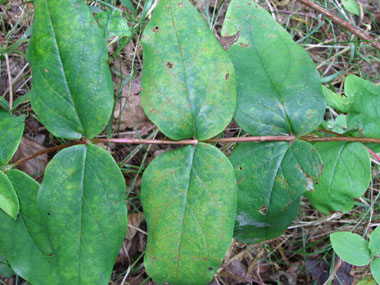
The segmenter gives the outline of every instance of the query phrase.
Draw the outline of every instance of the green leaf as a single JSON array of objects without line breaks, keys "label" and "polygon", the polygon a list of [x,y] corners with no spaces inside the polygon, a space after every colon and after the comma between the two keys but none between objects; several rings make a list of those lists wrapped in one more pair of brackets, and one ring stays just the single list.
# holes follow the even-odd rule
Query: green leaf
[{"label": "green leaf", "polygon": [[360,16],[360,7],[356,0],[342,0],[343,7],[349,12],[355,15]]},{"label": "green leaf", "polygon": [[330,235],[330,240],[333,248],[337,255],[344,261],[353,265],[359,266],[363,266],[369,264],[370,260],[370,252],[368,246],[368,242],[360,236],[356,234],[349,232],[336,232]]},{"label": "green leaf", "polygon": [[137,12],[136,9],[133,4],[131,0],[120,0],[121,3],[128,9],[136,16],[137,16]]},{"label": "green leaf", "polygon": [[158,4],[150,21],[146,28],[142,39],[144,62],[141,97],[143,107],[147,115],[159,128],[165,135],[175,140],[195,137],[199,140],[206,140],[222,132],[231,120],[235,109],[236,91],[235,72],[230,60],[201,16],[188,0],[161,0]]},{"label": "green leaf", "polygon": [[218,149],[211,145],[200,143],[195,147],[189,146],[166,152],[157,157],[149,166],[144,173],[142,183],[141,199],[148,227],[148,241],[144,264],[149,275],[158,283],[168,282],[172,284],[207,284],[219,267],[231,243],[236,212],[236,183],[231,164],[225,156]]},{"label": "green leaf", "polygon": [[16,151],[21,140],[24,129],[24,116],[13,117],[8,113],[4,111],[0,110],[0,166],[4,165],[10,161]]},{"label": "green leaf", "polygon": [[120,12],[112,10],[108,10],[107,12],[97,14],[96,16],[103,30],[104,34],[108,35],[108,37],[116,36],[123,37],[130,36],[131,34],[127,21],[122,15]]},{"label": "green leaf", "polygon": [[[2,97],[0,95],[0,107],[7,111],[9,110],[9,102]],[[0,51],[1,53],[1,49]]]},{"label": "green leaf", "polygon": [[370,237],[369,248],[371,252],[371,257],[380,256],[380,227],[378,226],[372,233]]},{"label": "green leaf", "polygon": [[319,75],[312,61],[306,52],[292,40],[290,36],[266,11],[251,0],[233,0],[229,5],[222,32],[222,36],[231,36],[239,33],[239,39],[227,50],[235,67],[237,84],[237,105],[234,117],[239,126],[252,135],[274,135],[289,134],[302,135],[310,132],[317,128],[322,121],[325,112],[326,104],[322,91]]},{"label": "green leaf", "polygon": [[341,112],[346,113],[349,111],[349,107],[352,102],[353,98],[349,97],[343,96],[332,91],[326,87],[322,86],[323,93],[326,99],[328,105],[329,105],[337,110]]},{"label": "green leaf", "polygon": [[84,136],[91,138],[99,134],[105,127],[111,114],[113,106],[113,87],[107,60],[108,56],[106,45],[103,34],[84,1],[80,0],[36,0],[34,4],[34,14],[33,35],[28,51],[28,59],[32,68],[33,81],[31,102],[33,109],[47,129],[56,136],[65,138],[76,139]]},{"label": "green leaf", "polygon": [[[39,184],[25,174],[17,170],[12,170],[8,172],[9,178],[13,185],[20,201],[20,213],[16,221],[12,219],[0,210],[0,250],[6,258],[15,272],[26,280],[34,284],[57,284],[57,278],[54,267],[52,264],[52,259],[47,252],[49,245],[42,242],[47,241],[47,235],[43,232],[36,202]],[[43,245],[41,249],[40,245]]]},{"label": "green leaf", "polygon": [[368,137],[380,137],[380,115],[377,111],[380,107],[380,86],[376,86],[372,83],[355,76],[351,75],[345,79],[345,93],[354,98],[350,109],[350,113],[348,117],[348,126],[351,128],[356,128],[359,130],[359,134]]},{"label": "green leaf", "polygon": [[371,276],[367,276],[365,277],[356,283],[356,285],[377,285],[376,281],[374,280],[373,279]]},{"label": "green leaf", "polygon": [[284,142],[250,143],[240,144],[232,153],[230,157],[238,184],[238,207],[235,234],[236,239],[246,242],[257,242],[273,238],[283,233],[296,216],[298,211],[300,196],[306,191],[313,189],[313,181],[317,179],[321,172],[322,165],[319,154],[311,144],[301,141],[296,141],[292,144]]},{"label": "green leaf", "polygon": [[377,283],[380,283],[380,258],[376,258],[371,262],[370,266],[371,272],[373,276]]},{"label": "green leaf", "polygon": [[49,240],[47,235],[46,228],[42,221],[41,216],[37,207],[37,196],[40,185],[32,178],[23,172],[18,170],[11,170],[6,173],[13,186],[17,191],[17,195],[19,199],[20,203],[20,207],[22,210],[22,215],[24,219],[24,223],[30,235],[34,242],[44,255],[47,256],[51,254],[51,248]]},{"label": "green leaf", "polygon": [[315,191],[309,192],[305,194],[314,207],[326,214],[337,211],[348,212],[354,205],[354,198],[360,198],[365,192],[371,179],[371,166],[369,154],[366,148],[361,143],[331,142],[315,143],[315,145],[321,156],[324,166],[323,172],[320,177],[318,185],[315,186]]},{"label": "green leaf", "polygon": [[59,280],[65,284],[108,284],[114,263],[126,233],[127,225],[127,211],[125,201],[125,182],[119,168],[114,160],[104,149],[90,144],[88,146],[80,145],[67,148],[56,155],[46,168],[44,179],[38,197],[38,204],[42,217],[46,223],[52,248],[53,259],[59,270]]},{"label": "green leaf", "polygon": [[9,278],[15,274],[15,273],[9,266],[5,257],[0,254],[0,278]]},{"label": "green leaf", "polygon": [[17,197],[16,193],[11,183],[8,178],[4,173],[0,171],[0,211],[2,210],[11,217],[15,220],[16,219],[19,212],[19,201]]}]

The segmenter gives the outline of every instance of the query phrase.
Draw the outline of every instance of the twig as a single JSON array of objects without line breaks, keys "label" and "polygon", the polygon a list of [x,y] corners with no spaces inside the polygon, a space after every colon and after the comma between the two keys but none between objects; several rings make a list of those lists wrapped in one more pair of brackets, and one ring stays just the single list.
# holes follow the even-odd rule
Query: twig
[{"label": "twig", "polygon": [[103,138],[105,139],[99,138],[101,139],[92,139],[91,142],[94,143],[111,143],[132,144],[161,144],[182,145],[197,145],[198,141],[199,140],[193,139],[195,140],[182,140],[176,141],[168,140],[148,139],[137,139],[117,138]]},{"label": "twig", "polygon": [[376,40],[376,39],[369,35],[368,35],[352,25],[348,22],[342,19],[336,15],[326,9],[315,3],[310,0],[298,0],[298,1],[311,8],[315,10],[329,18],[334,22],[358,37],[359,38],[361,39],[369,42],[369,44],[378,50],[380,50],[380,42]]},{"label": "twig", "polygon": [[[309,136],[295,137],[292,135],[288,136],[260,136],[242,137],[220,138],[214,138],[200,142],[207,143],[231,143],[254,142],[265,142],[282,141],[293,142],[296,140],[301,140],[311,142],[350,142],[373,143],[380,144],[380,139],[373,138],[351,137],[340,136],[338,137],[321,137]],[[189,139],[176,141],[170,140],[148,139],[139,139],[117,138],[96,138],[89,141],[85,139],[81,141],[69,143],[49,148],[33,154],[17,161],[11,165],[13,167],[30,160],[40,155],[75,145],[93,143],[106,143],[129,144],[152,144],[175,145],[197,145],[199,141],[195,139]]]},{"label": "twig", "polygon": [[13,94],[12,81],[10,67],[8,54],[6,51],[6,47],[2,37],[0,33],[0,40],[4,54],[5,59],[6,63],[8,80],[9,88],[9,108],[10,112],[12,110],[13,100]]},{"label": "twig", "polygon": [[83,140],[83,141],[67,143],[67,144],[60,145],[52,147],[42,150],[24,158],[17,161],[10,166],[15,167],[34,158],[44,154],[47,153],[54,151],[61,150],[61,149],[76,145],[82,144],[86,144],[88,143],[87,140]]}]

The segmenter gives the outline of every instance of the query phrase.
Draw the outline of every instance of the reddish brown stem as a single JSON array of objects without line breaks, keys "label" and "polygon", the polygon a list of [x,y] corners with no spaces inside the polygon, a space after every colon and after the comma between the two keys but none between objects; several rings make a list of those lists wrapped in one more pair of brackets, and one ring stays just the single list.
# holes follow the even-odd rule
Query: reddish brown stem
[{"label": "reddish brown stem", "polygon": [[84,140],[83,141],[67,143],[67,144],[60,145],[48,148],[41,151],[35,153],[31,155],[19,160],[12,164],[12,167],[15,167],[34,158],[44,154],[47,153],[54,151],[61,150],[61,149],[76,145],[83,144],[87,144],[87,142],[88,141]]},{"label": "reddish brown stem", "polygon": [[380,144],[380,139],[373,138],[349,137],[342,136],[338,137],[320,137],[308,136],[298,137],[297,139],[306,141],[311,142],[336,142],[340,141],[347,142],[352,142],[371,143],[375,143]]},{"label": "reddish brown stem", "polygon": [[376,40],[376,39],[369,35],[368,35],[352,25],[348,22],[342,19],[333,13],[315,3],[310,0],[298,0],[298,1],[311,8],[326,16],[327,17],[337,24],[341,26],[345,29],[349,31],[356,36],[361,39],[368,42],[369,44],[378,50],[380,50],[380,42]]},{"label": "reddish brown stem", "polygon": [[147,139],[138,139],[118,138],[113,138],[107,139],[109,138],[105,139],[92,139],[91,142],[94,143],[110,143],[131,144],[164,144],[185,145],[197,145],[198,141],[196,140],[181,140],[177,141],[167,140]]},{"label": "reddish brown stem", "polygon": [[[348,137],[343,136],[335,137],[325,137],[305,136],[297,138],[291,135],[292,136],[260,136],[242,137],[220,138],[214,138],[201,142],[208,143],[231,143],[254,142],[284,141],[291,142],[297,140],[301,140],[311,142],[330,142],[343,141],[350,142],[373,143],[380,144],[380,139],[372,138]],[[109,143],[132,144],[155,144],[188,145],[197,145],[198,140],[194,139],[174,141],[170,140],[142,139],[113,138],[99,138],[90,140],[91,143]],[[81,144],[87,144],[88,140],[81,140],[83,141],[69,143],[62,145],[49,148],[41,151],[17,161],[12,165],[13,167],[30,160],[40,155],[65,148],[71,146]]]}]

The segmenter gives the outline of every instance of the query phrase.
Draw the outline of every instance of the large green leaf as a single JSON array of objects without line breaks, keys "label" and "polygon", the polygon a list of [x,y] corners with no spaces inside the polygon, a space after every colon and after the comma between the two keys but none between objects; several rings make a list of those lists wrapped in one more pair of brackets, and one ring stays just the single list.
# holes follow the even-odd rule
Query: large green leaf
[{"label": "large green leaf", "polygon": [[28,58],[32,68],[33,77],[32,96],[32,107],[48,130],[56,136],[73,139],[85,136],[91,138],[97,135],[104,129],[111,114],[113,106],[113,87],[107,61],[108,57],[104,36],[97,23],[83,0],[35,0],[34,5],[34,14],[33,35],[28,51]]},{"label": "large green leaf", "polygon": [[251,0],[233,0],[229,6],[223,27],[222,35],[229,36],[239,33],[239,39],[227,50],[235,67],[237,83],[237,105],[234,117],[237,122],[244,130],[253,135],[278,135],[292,133],[296,135],[302,135],[314,130],[322,121],[326,106],[325,99],[322,92],[320,78],[312,61],[306,52],[292,40],[288,33],[263,9]]},{"label": "large green leaf", "polygon": [[199,143],[196,147],[188,146],[163,153],[153,161],[145,171],[142,182],[141,199],[148,227],[148,242],[144,264],[149,275],[158,283],[168,282],[172,284],[205,284],[210,281],[218,268],[232,240],[233,228],[236,212],[236,183],[231,164],[225,156],[218,149],[211,145]]},{"label": "large green leaf", "polygon": [[351,264],[359,266],[363,266],[369,264],[370,260],[370,251],[368,247],[368,242],[360,236],[356,234],[349,232],[336,232],[332,234],[331,233],[330,238],[332,246],[337,255],[343,260]]},{"label": "large green leaf", "polygon": [[228,56],[222,48],[199,13],[187,0],[161,0],[155,9],[152,19],[146,27],[142,40],[144,56],[144,63],[142,83],[142,104],[147,115],[160,129],[164,134],[173,139],[179,139],[196,137],[201,141],[212,137],[223,131],[232,118],[235,108],[236,86],[234,69]]},{"label": "large green leaf", "polygon": [[351,128],[356,128],[359,130],[359,134],[368,137],[380,137],[380,115],[378,111],[380,107],[380,86],[376,86],[372,83],[352,75],[346,78],[344,87],[345,93],[353,97],[353,102],[350,107],[350,112],[348,118],[348,126]]},{"label": "large green leaf", "polygon": [[24,116],[14,117],[10,115],[6,112],[0,109],[0,167],[5,164],[9,162],[14,154],[21,140],[24,128]]},{"label": "large green leaf", "polygon": [[315,145],[321,156],[324,166],[323,172],[320,177],[318,185],[315,186],[315,190],[305,194],[314,207],[326,214],[337,211],[347,212],[354,206],[354,198],[358,198],[362,196],[366,190],[370,181],[371,173],[371,166],[369,154],[366,148],[361,143],[331,142],[315,143]]},{"label": "large green leaf", "polygon": [[38,205],[43,218],[47,225],[52,248],[53,257],[59,270],[59,279],[65,284],[108,284],[114,263],[124,238],[127,226],[127,213],[125,201],[125,182],[119,168],[111,156],[102,148],[92,145],[80,145],[65,149],[55,156],[46,168],[45,175],[38,197]]},{"label": "large green leaf", "polygon": [[0,211],[2,210],[11,217],[15,220],[16,219],[19,212],[19,202],[15,191],[11,183],[8,178],[4,173],[0,171]]},{"label": "large green leaf", "polygon": [[301,141],[296,141],[292,144],[285,142],[253,143],[240,144],[232,153],[230,157],[238,184],[238,206],[235,230],[235,237],[239,240],[246,242],[257,242],[273,238],[281,234],[296,216],[298,211],[300,196],[306,191],[313,189],[313,183],[320,174],[322,166],[319,154],[311,144]]},{"label": "large green leaf", "polygon": [[58,284],[54,266],[52,264],[52,258],[49,252],[49,244],[46,232],[44,232],[38,211],[36,202],[39,185],[36,181],[24,173],[17,170],[12,170],[7,173],[16,191],[20,201],[20,213],[16,221],[7,216],[4,212],[0,211],[0,250],[6,258],[16,273],[33,284]]}]

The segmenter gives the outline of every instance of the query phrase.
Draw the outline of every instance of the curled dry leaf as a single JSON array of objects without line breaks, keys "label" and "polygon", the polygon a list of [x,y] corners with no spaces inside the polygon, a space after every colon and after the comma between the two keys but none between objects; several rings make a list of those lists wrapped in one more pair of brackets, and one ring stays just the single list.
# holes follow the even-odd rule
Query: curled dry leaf
[{"label": "curled dry leaf", "polygon": [[[42,145],[35,140],[25,136],[23,137],[20,144],[12,160],[14,162],[18,160],[28,156],[45,149]],[[48,162],[48,154],[43,154],[33,159],[19,165],[17,168],[31,175],[38,173],[43,173]]]}]

